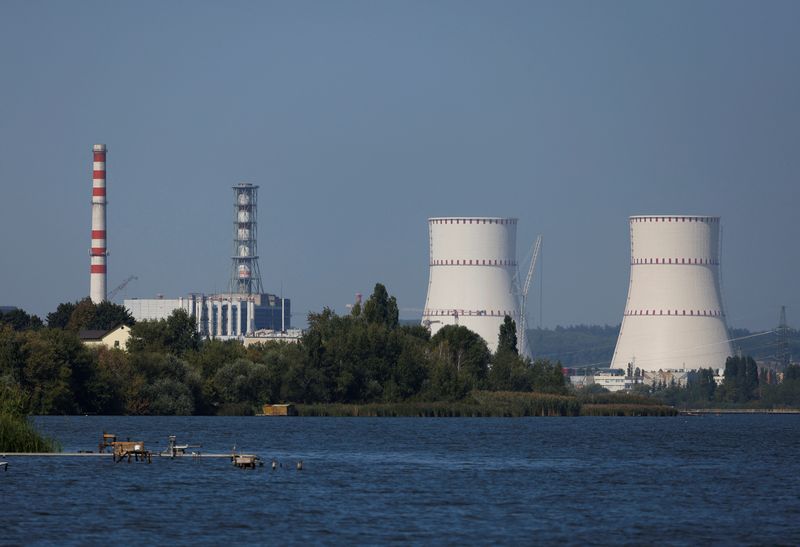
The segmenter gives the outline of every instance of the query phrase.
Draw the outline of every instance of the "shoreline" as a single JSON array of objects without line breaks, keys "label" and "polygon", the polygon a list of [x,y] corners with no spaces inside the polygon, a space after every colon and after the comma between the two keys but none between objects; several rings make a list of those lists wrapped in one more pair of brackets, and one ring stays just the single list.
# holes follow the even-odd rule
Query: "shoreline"
[{"label": "shoreline", "polygon": [[761,409],[747,408],[735,409],[727,408],[723,409],[717,408],[708,408],[704,409],[693,409],[679,410],[679,415],[710,415],[733,414],[800,414],[800,409],[787,408],[775,409]]}]

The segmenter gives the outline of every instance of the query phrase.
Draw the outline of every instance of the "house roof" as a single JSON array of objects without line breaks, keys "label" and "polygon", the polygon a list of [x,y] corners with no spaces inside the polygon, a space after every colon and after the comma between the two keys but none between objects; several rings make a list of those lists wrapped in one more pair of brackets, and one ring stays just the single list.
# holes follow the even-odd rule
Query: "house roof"
[{"label": "house roof", "polygon": [[78,334],[80,340],[101,340],[105,336],[108,331],[102,330],[81,330]]}]

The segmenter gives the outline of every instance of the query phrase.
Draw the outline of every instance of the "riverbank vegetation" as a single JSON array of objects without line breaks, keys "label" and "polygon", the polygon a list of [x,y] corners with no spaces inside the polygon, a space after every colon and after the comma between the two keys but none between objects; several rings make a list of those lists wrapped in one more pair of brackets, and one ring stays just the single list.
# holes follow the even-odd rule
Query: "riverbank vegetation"
[{"label": "riverbank vegetation", "polygon": [[[245,347],[238,341],[201,340],[196,331],[194,319],[179,309],[166,320],[134,322],[123,307],[108,303],[94,305],[88,300],[62,305],[48,316],[47,325],[21,317],[0,327],[0,378],[23,395],[24,412],[31,414],[224,415],[253,414],[265,403],[290,402],[302,405],[360,405],[376,414],[396,412],[399,404],[427,416],[448,412],[507,414],[533,415],[574,413],[569,404],[554,402],[568,393],[560,364],[543,360],[531,361],[518,356],[515,324],[508,317],[499,334],[499,349],[492,355],[483,339],[463,326],[445,326],[432,337],[426,328],[399,324],[397,303],[382,284],[377,284],[371,298],[342,317],[329,309],[308,315],[308,327],[298,344],[273,342]],[[131,325],[131,337],[126,351],[105,348],[89,349],[80,342],[77,334],[84,329],[109,329],[120,323]],[[528,394],[528,398],[488,400],[486,393],[515,391]]]},{"label": "riverbank vegetation", "polygon": [[666,405],[682,408],[743,408],[766,409],[795,408],[800,406],[800,365],[788,365],[780,375],[775,371],[768,369],[759,369],[754,359],[748,356],[728,358],[724,370],[723,381],[717,386],[713,369],[703,369],[688,373],[686,386],[680,386],[673,384],[644,384],[636,386],[635,392],[660,401]]},{"label": "riverbank vegetation", "polygon": [[55,452],[60,450],[58,443],[41,435],[31,423],[23,411],[24,405],[22,394],[11,386],[0,384],[0,453],[15,452]]},{"label": "riverbank vegetation", "polygon": [[[245,415],[257,413],[264,403],[294,402],[305,415],[444,416],[639,415],[666,415],[669,406],[688,407],[754,404],[770,407],[800,405],[800,369],[790,367],[782,384],[769,383],[747,359],[729,362],[725,383],[717,389],[711,370],[691,375],[687,388],[670,385],[638,385],[639,396],[598,394],[588,390],[574,391],[565,380],[560,363],[544,359],[528,360],[518,355],[515,323],[507,317],[498,334],[498,349],[493,355],[479,335],[462,326],[450,325],[438,330],[435,336],[419,325],[401,325],[398,319],[398,303],[380,283],[368,300],[343,317],[328,309],[308,315],[308,326],[299,343],[272,342],[244,347],[240,342],[200,339],[193,318],[179,310],[165,320],[135,322],[124,307],[107,302],[95,306],[89,299],[61,305],[43,321],[20,310],[0,314],[0,383],[19,395],[19,414],[195,415]],[[83,330],[109,330],[121,323],[132,327],[127,350],[85,347],[77,335]],[[586,333],[594,337],[609,335],[610,326]]]}]

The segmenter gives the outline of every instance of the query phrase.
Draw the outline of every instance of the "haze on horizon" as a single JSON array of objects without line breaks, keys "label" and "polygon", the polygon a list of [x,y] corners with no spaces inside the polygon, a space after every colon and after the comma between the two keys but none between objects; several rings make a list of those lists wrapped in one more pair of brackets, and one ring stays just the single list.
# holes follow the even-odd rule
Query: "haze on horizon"
[{"label": "haze on horizon", "polygon": [[[15,305],[43,317],[60,303],[87,296],[92,143],[108,144],[108,289],[132,274],[139,277],[121,295],[141,297],[221,291],[228,285],[232,241],[232,184],[244,181],[259,185],[259,248],[264,289],[291,297],[295,323],[304,324],[304,313],[328,306],[342,313],[357,291],[367,294],[382,281],[411,318],[424,303],[428,279],[428,216],[518,216],[518,256],[522,268],[536,234],[543,234],[543,325],[621,322],[629,276],[628,216],[640,214],[709,214],[723,217],[723,286],[729,326],[763,330],[777,325],[779,306],[787,305],[790,325],[800,323],[797,193],[800,170],[800,39],[798,2],[679,1],[669,2],[473,2],[444,0],[433,2],[193,2],[7,1],[0,4],[0,231],[0,305]],[[531,303],[531,325],[538,325],[538,284]]]}]

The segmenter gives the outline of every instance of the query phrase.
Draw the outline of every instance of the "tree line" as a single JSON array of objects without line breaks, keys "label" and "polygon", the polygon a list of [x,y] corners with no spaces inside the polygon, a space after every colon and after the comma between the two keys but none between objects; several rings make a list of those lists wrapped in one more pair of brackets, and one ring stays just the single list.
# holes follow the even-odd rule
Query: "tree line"
[{"label": "tree line", "polygon": [[[44,322],[17,309],[10,320],[0,314],[0,386],[16,395],[28,414],[72,414],[81,413],[146,415],[167,414],[250,414],[262,404],[280,402],[361,404],[418,401],[460,401],[476,390],[567,393],[560,364],[544,360],[531,361],[518,354],[515,323],[508,316],[498,334],[498,350],[492,355],[482,337],[460,325],[445,326],[433,336],[422,326],[399,325],[397,301],[382,284],[377,284],[370,298],[343,317],[328,309],[308,315],[308,326],[299,343],[270,342],[244,346],[241,342],[200,338],[193,318],[180,309],[164,320],[135,322],[124,307],[107,302],[95,305],[89,299],[59,305]],[[77,335],[82,330],[109,330],[120,323],[132,327],[127,350],[85,347]]]},{"label": "tree line", "polygon": [[759,370],[756,361],[751,356],[735,356],[727,358],[722,383],[718,385],[715,380],[715,371],[711,368],[689,372],[686,386],[659,384],[637,386],[636,390],[642,393],[650,394],[673,406],[692,406],[705,407],[715,405],[725,406],[734,405],[756,406],[770,408],[800,405],[800,365],[789,365],[783,372],[782,382],[777,382],[775,371],[764,369]]}]

